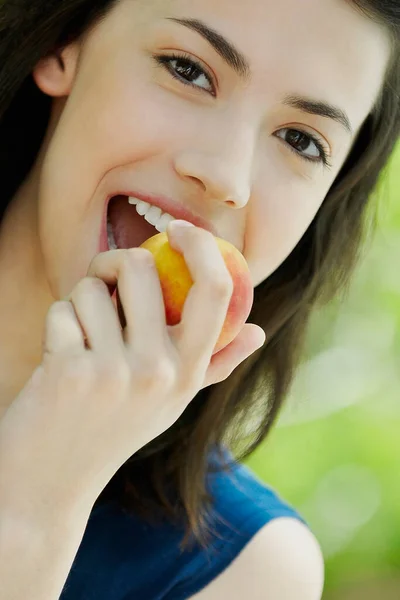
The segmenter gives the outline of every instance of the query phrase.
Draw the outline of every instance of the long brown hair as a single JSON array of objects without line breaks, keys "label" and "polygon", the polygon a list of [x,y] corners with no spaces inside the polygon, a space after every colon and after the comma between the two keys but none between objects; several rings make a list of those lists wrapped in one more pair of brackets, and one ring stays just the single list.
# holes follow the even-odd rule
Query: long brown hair
[{"label": "long brown hair", "polygon": [[[370,199],[398,138],[400,129],[400,66],[399,62],[400,10],[396,0],[347,0],[358,10],[385,26],[390,34],[393,50],[382,90],[373,109],[364,122],[344,164],[313,221],[295,249],[272,275],[256,287],[253,307],[249,320],[263,328],[267,336],[265,345],[240,365],[226,381],[200,391],[177,422],[167,431],[133,456],[122,466],[102,492],[96,502],[111,501],[149,521],[163,515],[172,521],[186,524],[185,544],[191,535],[202,543],[206,543],[207,515],[212,502],[206,483],[210,454],[226,445],[235,451],[236,461],[246,459],[268,435],[291,385],[302,353],[304,339],[312,310],[318,303],[326,303],[347,286],[367,236],[373,232],[375,221]],[[0,11],[0,170],[2,182],[1,216],[32,166],[44,137],[50,113],[51,99],[39,91],[31,76],[34,66],[43,56],[72,42],[104,18],[118,0],[3,0]]]}]

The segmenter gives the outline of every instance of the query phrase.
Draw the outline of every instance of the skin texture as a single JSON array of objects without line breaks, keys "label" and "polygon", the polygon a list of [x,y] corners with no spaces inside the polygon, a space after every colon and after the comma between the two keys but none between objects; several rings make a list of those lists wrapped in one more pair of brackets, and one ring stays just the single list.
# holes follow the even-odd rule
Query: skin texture
[{"label": "skin texture", "polygon": [[[355,135],[375,101],[383,79],[389,51],[384,32],[342,0],[252,0],[232,4],[231,0],[178,0],[142,1],[122,0],[109,15],[83,39],[67,47],[59,55],[40,60],[32,75],[40,90],[55,99],[47,134],[33,169],[16,194],[0,228],[0,332],[0,417],[41,361],[43,325],[50,304],[66,296],[83,276],[96,253],[106,193],[122,187],[170,196],[211,221],[221,236],[245,254],[255,287],[282,263],[308,228],[345,159]],[[201,36],[182,26],[165,20],[166,16],[199,18],[226,36],[246,55],[253,72],[251,81],[244,83]],[[284,106],[281,99],[291,92],[334,103],[347,112],[354,132],[352,136],[332,120]],[[185,85],[156,63],[151,54],[174,52],[196,58],[213,78],[216,92],[202,74],[192,80],[199,89]],[[303,160],[281,137],[287,127],[317,135],[327,148],[332,168]],[[312,142],[304,154],[319,154]]]}]

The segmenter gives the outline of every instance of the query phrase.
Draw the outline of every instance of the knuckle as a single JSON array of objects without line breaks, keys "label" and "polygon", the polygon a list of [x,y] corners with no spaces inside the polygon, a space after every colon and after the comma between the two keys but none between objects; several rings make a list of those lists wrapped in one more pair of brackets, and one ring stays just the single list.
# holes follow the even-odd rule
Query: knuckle
[{"label": "knuckle", "polygon": [[152,252],[146,248],[142,248],[138,247],[139,248],[134,248],[136,257],[140,260],[147,263],[148,262],[152,262],[154,259]]},{"label": "knuckle", "polygon": [[134,255],[133,249],[127,249],[125,250],[121,250],[120,256],[119,257],[121,268],[122,269],[126,269],[130,267],[131,266]]},{"label": "knuckle", "polygon": [[204,378],[202,374],[200,369],[195,369],[192,367],[191,369],[189,368],[186,373],[183,373],[180,379],[180,384],[179,386],[180,394],[185,397],[188,396],[194,396],[201,387],[201,383]]},{"label": "knuckle", "polygon": [[97,255],[92,258],[89,264],[88,271],[86,272],[91,273],[96,271],[97,264],[103,254],[105,254],[104,252]]},{"label": "knuckle", "polygon": [[217,240],[215,236],[209,231],[205,229],[200,227],[195,227],[197,228],[193,228],[194,234],[195,235],[197,235],[203,239],[204,239],[205,243],[210,244],[217,246]]},{"label": "knuckle", "polygon": [[53,303],[49,308],[47,314],[47,320],[51,319],[58,318],[60,315],[65,313],[65,312],[70,310],[71,304],[69,301],[65,300],[61,300]]},{"label": "knuckle", "polygon": [[157,361],[156,365],[155,372],[157,379],[164,383],[165,382],[169,384],[174,381],[174,370],[172,366],[168,360],[164,359],[165,360]]},{"label": "knuckle", "polygon": [[147,359],[142,359],[140,366],[140,376],[142,383],[154,389],[171,387],[170,386],[174,384],[175,378],[174,370],[169,360],[161,358],[154,360],[155,359],[150,357]]},{"label": "knuckle", "polygon": [[93,369],[90,360],[86,360],[85,357],[79,356],[81,357],[72,357],[68,360],[64,360],[60,366],[61,376],[61,381],[64,381],[69,391],[73,393],[86,393],[92,384],[93,378]]},{"label": "knuckle", "polygon": [[94,290],[102,290],[106,289],[106,285],[103,280],[97,277],[87,276],[78,282],[75,288],[75,293],[80,294],[83,292],[91,292]]},{"label": "knuckle", "polygon": [[206,230],[200,227],[188,227],[184,229],[188,236],[194,237],[207,238],[212,235]]},{"label": "knuckle", "polygon": [[[193,240],[197,239],[203,246],[216,245],[217,243],[216,239],[213,234],[209,231],[200,227],[194,227],[192,228],[188,228],[188,232],[191,236]],[[195,243],[197,242],[192,242]]]},{"label": "knuckle", "polygon": [[215,298],[223,300],[230,298],[232,294],[233,290],[233,282],[229,272],[225,269],[221,271],[216,269],[210,271],[209,278],[208,280],[209,284],[210,291]]},{"label": "knuckle", "polygon": [[130,266],[133,262],[137,263],[137,262],[146,264],[153,261],[153,256],[151,252],[144,248],[136,247],[134,248],[130,248],[125,251],[123,257],[123,262],[124,266]]},{"label": "knuckle", "polygon": [[135,257],[136,253],[134,252],[135,249],[130,248],[130,249],[121,250],[119,258],[119,270],[123,277],[127,277],[135,263]]},{"label": "knuckle", "polygon": [[96,380],[102,388],[106,387],[107,388],[111,387],[114,391],[117,386],[124,386],[130,381],[131,373],[127,362],[108,359],[106,360],[101,360],[96,366],[96,370],[95,374]]}]

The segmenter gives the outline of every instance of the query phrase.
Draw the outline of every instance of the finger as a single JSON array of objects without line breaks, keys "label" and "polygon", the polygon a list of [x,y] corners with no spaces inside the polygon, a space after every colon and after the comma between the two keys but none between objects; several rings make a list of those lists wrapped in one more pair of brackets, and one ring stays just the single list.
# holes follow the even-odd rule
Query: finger
[{"label": "finger", "polygon": [[110,285],[118,284],[118,294],[123,308],[126,324],[124,335],[125,340],[131,347],[133,351],[139,350],[142,355],[146,353],[152,356],[166,342],[167,334],[165,308],[161,286],[153,255],[147,250],[143,248],[133,248],[125,250],[117,250],[97,255],[90,266],[90,273],[101,279]]},{"label": "finger", "polygon": [[84,334],[78,320],[74,309],[71,303],[67,301],[59,301],[52,304],[46,316],[43,349],[43,354],[74,353],[85,351]]},{"label": "finger", "polygon": [[266,337],[264,332],[258,325],[247,323],[233,341],[219,352],[213,355],[206,373],[203,388],[213,384],[226,380],[236,368],[245,360],[264,345]]},{"label": "finger", "polygon": [[223,326],[233,290],[233,283],[232,278],[227,268],[214,236],[209,232],[198,227],[183,228],[179,230],[174,229],[176,221],[172,221],[168,226],[167,231],[172,247],[183,254],[194,283],[190,289],[183,308],[181,321],[171,332],[182,356],[190,362],[201,363],[203,359],[208,363]]},{"label": "finger", "polygon": [[102,280],[96,277],[86,277],[81,279],[70,294],[71,302],[86,336],[89,347],[93,350],[100,353],[115,356],[115,353],[123,351],[124,347],[120,324],[113,304],[106,285]]}]

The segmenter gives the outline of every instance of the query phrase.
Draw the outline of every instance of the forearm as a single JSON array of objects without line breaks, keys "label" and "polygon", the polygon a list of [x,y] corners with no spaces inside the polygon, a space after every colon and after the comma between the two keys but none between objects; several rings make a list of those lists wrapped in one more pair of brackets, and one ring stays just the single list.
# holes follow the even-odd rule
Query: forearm
[{"label": "forearm", "polygon": [[42,517],[34,518],[32,514],[24,515],[13,507],[3,505],[0,501],[0,600],[59,600],[63,588],[82,540],[90,513],[90,509],[84,511],[68,510],[59,513],[59,518],[53,517],[46,522]]}]

